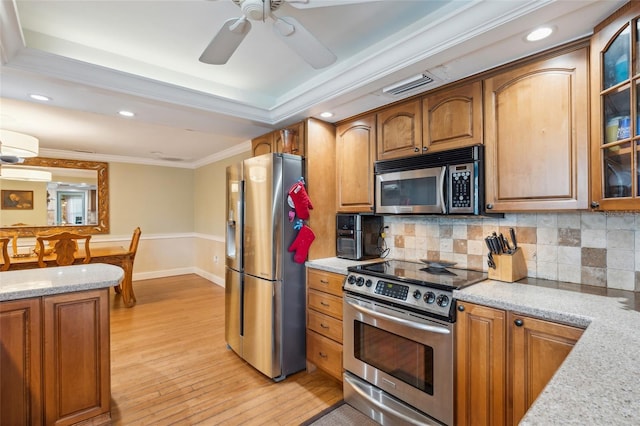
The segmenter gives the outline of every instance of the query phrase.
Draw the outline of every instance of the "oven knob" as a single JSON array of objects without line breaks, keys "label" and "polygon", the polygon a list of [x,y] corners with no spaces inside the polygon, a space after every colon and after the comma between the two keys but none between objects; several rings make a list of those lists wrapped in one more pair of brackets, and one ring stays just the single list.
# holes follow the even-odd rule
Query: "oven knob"
[{"label": "oven knob", "polygon": [[356,282],[356,277],[352,275],[349,275],[347,279],[347,282],[352,285]]},{"label": "oven knob", "polygon": [[371,279],[367,279],[365,283],[366,288],[367,287],[371,287],[372,285],[372,281]]},{"label": "oven knob", "polygon": [[356,285],[359,287],[362,287],[364,283],[364,278],[362,277],[358,277],[356,281]]},{"label": "oven knob", "polygon": [[420,291],[416,289],[413,293],[413,297],[418,300],[420,299],[422,295]]},{"label": "oven knob", "polygon": [[440,295],[437,297],[436,304],[441,307],[445,307],[448,306],[449,302],[449,298],[445,295]]},{"label": "oven knob", "polygon": [[435,303],[434,302],[436,298],[435,294],[433,292],[429,291],[424,296],[424,301],[429,304]]}]

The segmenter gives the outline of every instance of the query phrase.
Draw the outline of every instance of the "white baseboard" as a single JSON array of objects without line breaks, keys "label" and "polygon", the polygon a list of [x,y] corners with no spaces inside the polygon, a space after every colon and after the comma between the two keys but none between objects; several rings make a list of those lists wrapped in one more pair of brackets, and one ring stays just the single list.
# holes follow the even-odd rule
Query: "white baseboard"
[{"label": "white baseboard", "polygon": [[142,280],[189,274],[194,273],[210,281],[219,286],[224,287],[224,277],[220,277],[195,267],[189,267],[187,268],[179,268],[167,270],[162,270],[138,273],[133,273],[133,280]]}]

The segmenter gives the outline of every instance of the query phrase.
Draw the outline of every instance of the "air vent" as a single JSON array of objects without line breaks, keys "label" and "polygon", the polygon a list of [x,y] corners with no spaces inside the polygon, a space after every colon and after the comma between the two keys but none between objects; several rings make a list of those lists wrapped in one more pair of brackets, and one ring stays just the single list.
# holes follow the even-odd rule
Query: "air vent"
[{"label": "air vent", "polygon": [[423,73],[418,75],[404,80],[392,85],[383,88],[383,93],[392,95],[397,96],[423,87],[434,81],[434,78],[426,73]]}]

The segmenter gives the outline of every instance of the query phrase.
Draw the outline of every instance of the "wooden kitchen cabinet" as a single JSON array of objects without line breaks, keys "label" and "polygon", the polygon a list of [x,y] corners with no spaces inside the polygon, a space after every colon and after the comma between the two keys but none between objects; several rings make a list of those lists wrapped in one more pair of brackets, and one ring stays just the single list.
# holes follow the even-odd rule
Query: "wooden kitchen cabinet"
[{"label": "wooden kitchen cabinet", "polygon": [[558,369],[584,331],[579,328],[466,302],[458,302],[456,329],[456,367],[456,425],[517,425],[531,405]]},{"label": "wooden kitchen cabinet", "polygon": [[376,119],[377,123],[377,160],[384,160],[421,154],[426,152],[426,147],[423,147],[422,134],[422,115],[421,102],[418,98],[411,101],[393,105],[384,109],[377,113]]},{"label": "wooden kitchen cabinet", "polygon": [[309,227],[314,231],[316,237],[309,249],[308,256],[309,260],[332,257],[336,255],[336,157],[336,129],[334,125],[314,118],[310,118],[305,121],[305,126],[307,139],[306,143],[305,172],[306,188],[313,205],[308,222]]},{"label": "wooden kitchen cabinet", "polygon": [[344,275],[307,268],[307,359],[310,370],[317,367],[339,380],[342,381],[342,337],[343,333],[342,314],[342,285],[345,279]]},{"label": "wooden kitchen cabinet", "polygon": [[264,135],[262,135],[256,138],[252,139],[252,155],[253,157],[270,153],[276,152],[274,142],[275,132],[271,132]]},{"label": "wooden kitchen cabinet", "polygon": [[336,208],[338,212],[349,213],[372,213],[374,205],[374,169],[376,142],[376,116],[372,114],[339,125],[336,130]]},{"label": "wooden kitchen cabinet", "polygon": [[39,425],[43,424],[42,403],[41,330],[41,317],[40,298],[31,298],[0,303],[0,425]]},{"label": "wooden kitchen cabinet", "polygon": [[[252,139],[252,156],[256,156],[271,153],[283,153],[283,143],[281,129],[280,129]],[[305,143],[306,142],[304,121],[284,128],[294,132],[292,149],[290,153],[296,155],[305,156]]]},{"label": "wooden kitchen cabinet", "polygon": [[109,304],[108,289],[100,289],[5,302],[0,303],[0,330],[1,334],[0,371],[0,425],[69,425],[87,420],[96,425],[110,421],[110,367]]},{"label": "wooden kitchen cabinet", "polygon": [[88,419],[103,417],[110,418],[110,362],[109,307],[108,288],[74,293],[43,297],[43,334],[44,340],[43,351],[45,424],[65,425],[72,424]]},{"label": "wooden kitchen cabinet", "polygon": [[583,333],[582,329],[509,312],[508,315],[510,348],[509,363],[509,376],[511,403],[509,417],[512,424],[517,425],[532,404],[561,365]]},{"label": "wooden kitchen cabinet", "polygon": [[628,3],[596,27],[591,40],[591,109],[592,113],[591,146],[591,187],[592,207],[601,210],[640,210],[640,204],[640,60],[640,41],[637,35],[640,30],[640,3],[634,1]]},{"label": "wooden kitchen cabinet", "polygon": [[457,85],[437,91],[422,98],[423,129],[422,134],[423,151],[434,152],[459,148],[483,143],[482,81],[475,81],[461,85]]},{"label": "wooden kitchen cabinet", "polygon": [[506,359],[507,355],[506,326],[506,311],[465,302],[459,302],[456,323],[456,425],[498,426],[506,424],[507,405],[506,392]]},{"label": "wooden kitchen cabinet", "polygon": [[588,51],[583,42],[558,52],[552,52],[536,59],[504,70],[484,80],[485,154],[486,208],[490,212],[535,211],[575,209],[588,209],[588,152],[589,148],[588,115]]}]

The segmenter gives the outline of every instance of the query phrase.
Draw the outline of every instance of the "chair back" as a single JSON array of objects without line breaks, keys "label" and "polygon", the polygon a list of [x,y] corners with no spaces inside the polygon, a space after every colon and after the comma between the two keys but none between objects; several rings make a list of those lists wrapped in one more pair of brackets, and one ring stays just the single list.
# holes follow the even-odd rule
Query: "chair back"
[{"label": "chair back", "polygon": [[38,257],[38,263],[40,267],[46,267],[47,265],[44,259],[46,255],[44,242],[55,241],[54,248],[55,263],[59,266],[67,266],[73,264],[76,259],[75,255],[78,245],[78,241],[84,240],[84,258],[82,263],[90,263],[91,257],[89,243],[92,235],[84,235],[67,232],[48,235],[45,236],[41,235],[37,237]]},{"label": "chair back", "polygon": [[129,251],[132,261],[134,260],[137,250],[141,234],[141,230],[139,226],[134,230],[133,234],[131,242],[130,241]]},{"label": "chair back", "polygon": [[8,246],[11,239],[6,237],[2,237],[4,238],[0,238],[0,243],[1,257],[3,261],[2,265],[0,265],[0,271],[5,271],[9,269],[10,265],[10,258],[8,252]]}]

